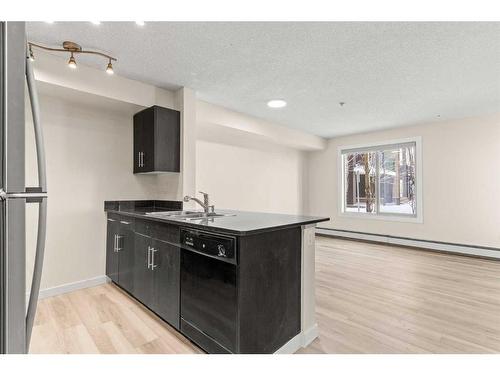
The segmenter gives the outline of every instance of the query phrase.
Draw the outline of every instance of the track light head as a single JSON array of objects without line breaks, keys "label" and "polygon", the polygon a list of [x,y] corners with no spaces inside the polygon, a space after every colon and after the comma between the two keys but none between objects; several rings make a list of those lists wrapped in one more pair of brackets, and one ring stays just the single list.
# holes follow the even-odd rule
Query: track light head
[{"label": "track light head", "polygon": [[113,76],[114,72],[111,60],[110,59],[106,69],[106,73]]},{"label": "track light head", "polygon": [[32,60],[32,63],[35,59],[32,49],[32,47],[33,46],[29,45],[29,58],[31,62]]},{"label": "track light head", "polygon": [[76,69],[77,67],[76,61],[73,55],[73,53],[71,53],[71,56],[68,62],[68,66],[73,69]]}]

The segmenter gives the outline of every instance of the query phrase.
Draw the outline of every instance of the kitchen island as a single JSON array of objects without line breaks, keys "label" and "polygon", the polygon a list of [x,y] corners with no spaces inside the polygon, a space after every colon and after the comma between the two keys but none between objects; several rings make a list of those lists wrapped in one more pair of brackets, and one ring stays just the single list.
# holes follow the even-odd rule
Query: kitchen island
[{"label": "kitchen island", "polygon": [[170,201],[106,201],[105,205],[108,227],[106,259],[106,273],[111,280],[207,352],[212,353],[291,353],[308,344],[317,336],[317,326],[315,321],[314,276],[314,240],[316,223],[329,218],[223,210],[219,210],[208,218],[194,210],[182,211],[182,202]]}]

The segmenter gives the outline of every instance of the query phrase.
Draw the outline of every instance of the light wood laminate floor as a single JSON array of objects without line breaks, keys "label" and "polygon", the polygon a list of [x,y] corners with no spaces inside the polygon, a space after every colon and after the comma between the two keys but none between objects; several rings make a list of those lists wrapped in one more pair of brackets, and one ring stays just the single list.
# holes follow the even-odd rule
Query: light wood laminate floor
[{"label": "light wood laminate floor", "polygon": [[[320,237],[316,239],[316,276],[317,316],[321,337],[299,353],[500,353],[500,262],[383,245]],[[31,344],[31,353],[201,353],[199,349],[114,285],[108,284],[46,299],[40,301]]]},{"label": "light wood laminate floor", "polygon": [[98,286],[44,299],[39,302],[30,349],[30,353],[117,353],[124,354],[201,353],[199,349],[158,317],[113,284],[105,284]]}]

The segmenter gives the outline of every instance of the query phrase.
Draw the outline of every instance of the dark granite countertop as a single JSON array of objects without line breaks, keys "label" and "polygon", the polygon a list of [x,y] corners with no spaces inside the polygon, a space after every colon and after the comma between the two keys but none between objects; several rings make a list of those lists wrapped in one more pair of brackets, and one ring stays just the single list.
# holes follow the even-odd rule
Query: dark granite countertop
[{"label": "dark granite countertop", "polygon": [[[225,214],[230,216],[225,216],[192,220],[185,220],[168,218],[146,215],[151,212],[172,211],[178,211],[182,210],[182,202],[172,201],[154,201],[105,201],[105,211],[134,217],[138,218],[170,223],[185,227],[205,230],[236,235],[246,235],[293,227],[327,221],[330,218],[321,217],[252,212],[221,209],[216,209],[217,213]],[[200,211],[198,210],[188,210],[191,211]]]}]

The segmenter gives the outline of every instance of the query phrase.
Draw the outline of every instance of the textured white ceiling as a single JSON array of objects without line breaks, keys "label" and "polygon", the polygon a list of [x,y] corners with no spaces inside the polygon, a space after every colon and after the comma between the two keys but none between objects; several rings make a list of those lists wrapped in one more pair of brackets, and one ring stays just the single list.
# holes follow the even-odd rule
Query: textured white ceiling
[{"label": "textured white ceiling", "polygon": [[[119,59],[114,68],[118,74],[169,89],[185,86],[195,89],[201,99],[310,133],[328,137],[438,120],[471,116],[500,111],[500,23],[226,23],[198,23],[149,22],[142,28],[131,22],[104,22],[97,26],[87,22],[57,22],[53,24],[30,22],[28,26],[28,38],[33,41],[56,45],[67,39],[78,42],[85,48],[94,48],[109,52]],[[282,109],[269,109],[265,103],[271,98],[284,98],[289,105]],[[79,62],[104,69],[105,62],[95,57],[86,58],[78,56]]]}]

